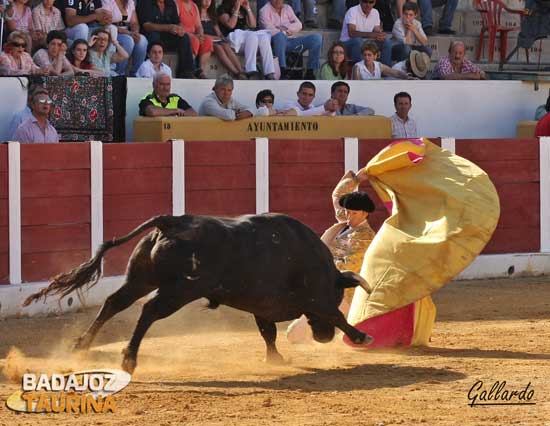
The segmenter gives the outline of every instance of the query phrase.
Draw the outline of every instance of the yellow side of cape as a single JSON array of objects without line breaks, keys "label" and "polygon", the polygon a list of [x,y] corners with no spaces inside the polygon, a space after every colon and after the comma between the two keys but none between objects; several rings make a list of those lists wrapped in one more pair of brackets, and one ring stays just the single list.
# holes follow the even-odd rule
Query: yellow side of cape
[{"label": "yellow side of cape", "polygon": [[470,264],[478,255],[490,239],[497,225],[500,213],[499,198],[494,186],[485,172],[469,161],[440,148],[426,139],[395,142],[383,150],[368,163],[366,167],[372,185],[381,199],[391,212],[376,235],[365,255],[361,273],[373,290],[369,297],[365,292],[356,292],[350,311],[348,319],[352,325],[420,300],[441,288]]}]

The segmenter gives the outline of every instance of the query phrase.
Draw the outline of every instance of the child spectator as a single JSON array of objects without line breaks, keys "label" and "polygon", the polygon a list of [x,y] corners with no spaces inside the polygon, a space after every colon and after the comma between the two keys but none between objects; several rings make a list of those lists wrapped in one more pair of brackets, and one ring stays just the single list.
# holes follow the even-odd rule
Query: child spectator
[{"label": "child spectator", "polygon": [[60,10],[54,7],[54,0],[42,0],[32,11],[32,18],[35,42],[36,46],[46,46],[46,38],[49,32],[55,30],[63,30],[65,26],[62,19]]},{"label": "child spectator", "polygon": [[361,53],[363,57],[363,61],[356,63],[353,68],[352,75],[352,80],[358,80],[379,79],[388,76],[400,79],[409,79],[408,75],[402,71],[393,69],[377,61],[376,62],[379,52],[378,47],[374,44],[367,42],[361,47]]},{"label": "child spectator", "polygon": [[136,76],[142,78],[153,78],[155,74],[161,72],[166,74],[172,79],[172,72],[170,67],[166,64],[162,62],[164,53],[164,48],[161,42],[154,42],[148,45],[148,58],[139,68],[137,72]]},{"label": "child spectator", "polygon": [[41,48],[34,54],[33,59],[37,65],[48,70],[48,74],[54,76],[70,76],[75,74],[71,64],[65,56],[65,52],[62,46],[66,41],[66,34],[62,31],[53,30],[48,33],[46,41],[47,41],[47,49]]},{"label": "child spectator", "polygon": [[105,73],[101,70],[95,67],[91,61],[90,56],[90,49],[87,41],[83,39],[76,39],[67,54],[67,58],[71,64],[75,73],[80,74],[85,74],[96,77],[105,76]]},{"label": "child spectator", "polygon": [[347,58],[344,45],[342,42],[335,42],[329,49],[327,57],[327,62],[322,65],[317,76],[319,80],[339,80],[346,79],[347,75]]},{"label": "child spectator", "polygon": [[428,39],[422,28],[421,23],[416,19],[418,8],[416,4],[412,2],[408,2],[403,5],[401,18],[397,19],[394,24],[392,32],[395,41],[392,50],[392,58],[396,61],[401,61],[406,59],[409,55],[412,49],[427,53],[431,58],[432,50],[428,45]]},{"label": "child spectator", "polygon": [[[103,71],[106,76],[113,75],[117,75],[115,71],[111,71],[111,62],[118,63],[129,58],[128,53],[125,51],[117,40],[112,40],[110,32],[104,28],[99,28],[94,31],[90,40],[89,45],[91,49],[90,54],[91,60],[95,67]],[[115,48],[115,52],[111,53],[109,47],[112,42]]]},{"label": "child spectator", "polygon": [[239,59],[231,47],[230,43],[225,40],[217,21],[217,17],[215,9],[215,3],[211,0],[194,0],[199,10],[201,23],[205,34],[211,36],[213,40],[213,48],[214,52],[218,57],[224,66],[232,75],[234,79],[247,79],[246,75]]}]

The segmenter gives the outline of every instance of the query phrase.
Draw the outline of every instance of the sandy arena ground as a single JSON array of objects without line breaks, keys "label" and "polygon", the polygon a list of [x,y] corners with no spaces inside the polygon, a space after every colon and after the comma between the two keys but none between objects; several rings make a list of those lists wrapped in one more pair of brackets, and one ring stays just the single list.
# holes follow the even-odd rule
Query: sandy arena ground
[{"label": "sandy arena ground", "polygon": [[[336,340],[330,344],[290,345],[283,334],[286,324],[281,324],[278,345],[281,352],[291,363],[284,366],[271,366],[263,364],[264,346],[251,315],[224,308],[214,311],[205,310],[201,301],[154,325],[143,342],[133,382],[116,396],[117,412],[108,414],[16,414],[5,407],[6,398],[21,387],[13,380],[27,369],[31,371],[47,370],[51,372],[100,367],[118,367],[121,359],[120,351],[127,343],[141,306],[135,306],[112,320],[100,333],[93,349],[84,357],[72,356],[67,349],[73,338],[80,334],[93,318],[97,309],[59,317],[0,320],[0,392],[0,426],[29,425],[155,425],[374,425],[525,425],[550,426],[550,278],[456,282],[434,295],[438,316],[430,347],[395,351],[354,351]],[[508,390],[522,390],[529,382],[536,405],[491,406],[468,407],[468,391],[477,380],[482,380],[488,389],[496,381],[506,381]]]}]

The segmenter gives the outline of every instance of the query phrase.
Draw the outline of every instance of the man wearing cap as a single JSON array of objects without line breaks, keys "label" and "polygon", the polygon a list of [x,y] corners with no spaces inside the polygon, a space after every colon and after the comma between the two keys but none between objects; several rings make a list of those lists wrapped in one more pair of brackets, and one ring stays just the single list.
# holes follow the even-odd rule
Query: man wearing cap
[{"label": "man wearing cap", "polygon": [[[366,172],[363,168],[357,174],[350,170],[340,180],[333,191],[332,197],[337,223],[328,228],[320,238],[327,245],[333,255],[336,267],[340,270],[348,270],[359,273],[362,267],[364,255],[375,235],[368,222],[368,216],[376,207],[366,192],[357,191],[360,184],[368,180]],[[291,343],[298,343],[312,340],[311,331],[307,324],[306,316],[303,316],[299,319],[294,321],[287,329],[287,337]],[[339,309],[347,316],[351,300],[355,289],[347,289]]]},{"label": "man wearing cap", "polygon": [[390,118],[392,123],[392,138],[399,139],[416,138],[418,135],[416,123],[408,114],[412,106],[412,97],[406,92],[399,92],[394,97],[394,105],[397,112]]},{"label": "man wearing cap", "polygon": [[414,50],[410,52],[408,59],[404,60],[393,65],[392,68],[401,71],[418,79],[425,79],[430,67],[430,57],[425,53]]}]

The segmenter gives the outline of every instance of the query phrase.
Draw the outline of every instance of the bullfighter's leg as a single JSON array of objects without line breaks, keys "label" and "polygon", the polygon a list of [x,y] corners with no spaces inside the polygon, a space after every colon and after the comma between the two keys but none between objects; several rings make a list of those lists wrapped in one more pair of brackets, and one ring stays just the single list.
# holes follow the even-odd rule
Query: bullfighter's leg
[{"label": "bullfighter's leg", "polygon": [[115,315],[127,308],[137,300],[154,290],[156,288],[141,283],[138,285],[131,283],[127,280],[122,287],[112,294],[107,298],[95,319],[88,329],[77,339],[74,345],[74,350],[88,350],[96,335],[103,325]]},{"label": "bullfighter's leg", "polygon": [[[145,334],[151,325],[157,320],[167,317],[178,310],[185,305],[203,296],[199,289],[196,290],[188,289],[184,292],[164,291],[161,288],[158,293],[144,305],[142,312],[130,341],[126,348],[122,352],[124,356],[122,364],[122,368],[129,373],[132,374],[137,364],[137,355],[140,344]],[[177,285],[186,285],[179,283]]]},{"label": "bullfighter's leg", "polygon": [[358,330],[349,324],[341,311],[337,309],[332,315],[321,317],[334,326],[338,328],[344,332],[355,344],[362,345],[367,345],[371,343],[374,339],[370,336]]},{"label": "bullfighter's leg", "polygon": [[281,354],[278,351],[275,344],[277,333],[276,326],[274,322],[270,322],[266,320],[255,315],[255,320],[261,334],[266,344],[266,362],[273,364],[281,364],[285,363],[285,361]]}]

